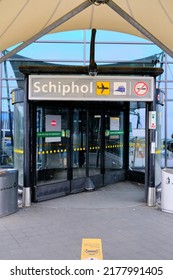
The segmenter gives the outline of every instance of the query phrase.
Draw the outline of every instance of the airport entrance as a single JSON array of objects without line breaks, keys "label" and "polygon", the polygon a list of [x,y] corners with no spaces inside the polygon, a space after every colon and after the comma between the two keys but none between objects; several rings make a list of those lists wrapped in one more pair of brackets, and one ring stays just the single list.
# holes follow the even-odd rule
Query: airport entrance
[{"label": "airport entrance", "polygon": [[[156,138],[156,121],[157,123],[155,77],[163,72],[161,68],[132,67],[110,68],[102,67],[98,68],[100,75],[94,76],[88,76],[88,68],[74,68],[55,66],[51,67],[37,66],[26,66],[19,68],[25,76],[25,90],[19,89],[13,91],[13,99],[15,120],[14,147],[14,156],[15,168],[19,170],[19,184],[23,189],[23,206],[29,206],[32,201],[36,202],[86,190],[90,191],[109,184],[127,180],[138,181],[145,184],[145,195],[151,205],[154,205],[155,193],[156,146],[159,142]],[[141,130],[139,124],[135,129],[130,120],[130,111],[135,103],[144,108],[145,114],[145,128]],[[134,164],[142,159],[142,172],[136,172]],[[141,123],[138,118],[137,124]],[[141,139],[140,143],[137,139]]]},{"label": "airport entrance", "polygon": [[57,102],[48,104],[34,104],[32,110],[36,117],[36,123],[32,125],[36,130],[33,134],[32,146],[34,169],[34,200],[40,200],[46,197],[49,198],[55,195],[61,195],[81,191],[85,189],[90,190],[93,188],[124,180],[125,176],[124,161],[124,139],[125,135],[124,126],[125,118],[127,123],[128,113],[128,103],[121,104],[121,112],[119,103],[112,104],[104,102],[99,103],[93,102],[88,102],[84,104],[80,102],[63,103]]}]

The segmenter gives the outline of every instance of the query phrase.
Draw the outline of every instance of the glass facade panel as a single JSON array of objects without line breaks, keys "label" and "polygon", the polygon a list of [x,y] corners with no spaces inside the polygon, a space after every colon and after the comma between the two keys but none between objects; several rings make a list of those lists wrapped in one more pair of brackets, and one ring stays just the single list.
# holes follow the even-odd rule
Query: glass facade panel
[{"label": "glass facade panel", "polygon": [[141,105],[140,103],[136,102],[131,102],[130,105],[130,135],[129,140],[130,138],[129,147],[129,168],[133,170],[134,169],[143,169],[144,171],[145,165],[145,108],[139,108],[145,106],[144,104]]},{"label": "glass facade panel", "polygon": [[37,185],[42,184],[46,181],[52,181],[54,182],[67,180],[67,148],[69,135],[68,114],[68,109],[52,108],[38,107],[37,112],[37,142],[36,147],[37,149],[36,154],[37,176]]},{"label": "glass facade panel", "polygon": [[24,160],[24,104],[22,103],[16,103],[14,107],[14,131],[15,129],[14,138],[14,167],[18,170],[19,174],[19,185],[22,186],[23,186],[23,177],[24,169],[23,171],[24,165],[23,166]]},{"label": "glass facade panel", "polygon": [[164,117],[164,108],[162,105],[158,104],[156,106],[156,143],[156,147],[155,166],[155,185],[158,186],[160,185],[161,181],[161,168],[165,167],[165,160],[163,151],[163,135],[165,134]]},{"label": "glass facade panel", "polygon": [[116,169],[122,169],[123,167],[123,158],[124,138],[124,116],[123,112],[119,112],[115,113],[114,111],[107,111],[105,117],[105,168],[106,172],[110,170],[110,171]]},{"label": "glass facade panel", "polygon": [[166,157],[167,167],[172,168],[173,168],[173,120],[173,112],[172,114],[173,106],[173,101],[170,101],[167,106],[167,111],[166,115],[167,123],[167,138],[165,142],[165,153],[162,155]]}]

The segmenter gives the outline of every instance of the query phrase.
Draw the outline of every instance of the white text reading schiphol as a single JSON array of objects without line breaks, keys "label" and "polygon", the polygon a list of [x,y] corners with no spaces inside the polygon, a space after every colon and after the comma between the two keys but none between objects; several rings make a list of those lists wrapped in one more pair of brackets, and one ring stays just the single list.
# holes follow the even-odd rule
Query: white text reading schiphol
[{"label": "white text reading schiphol", "polygon": [[91,82],[87,84],[85,84],[79,85],[74,82],[72,82],[68,84],[64,84],[61,82],[54,83],[51,81],[46,82],[48,83],[42,83],[38,81],[36,82],[34,82],[33,87],[34,92],[37,93],[42,93],[40,92],[47,93],[60,93],[64,94],[71,93],[84,93],[84,94],[93,92],[93,83]]}]

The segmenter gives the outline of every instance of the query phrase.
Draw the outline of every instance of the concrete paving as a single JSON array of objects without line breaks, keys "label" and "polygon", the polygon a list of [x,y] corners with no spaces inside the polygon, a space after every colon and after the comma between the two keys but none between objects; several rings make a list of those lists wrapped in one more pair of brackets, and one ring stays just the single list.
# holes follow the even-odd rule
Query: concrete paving
[{"label": "concrete paving", "polygon": [[123,182],[98,189],[93,192],[85,192],[71,195],[35,204],[28,208],[20,208],[17,212],[5,217],[0,218],[0,260],[24,260],[28,259],[39,260],[47,259],[48,260],[79,260],[81,253],[82,238],[101,238],[103,249],[103,258],[106,260],[121,260],[126,259],[131,260],[138,259],[157,260],[162,259],[166,260],[173,259],[173,214],[162,212],[158,206],[154,207],[148,207],[144,201],[144,186],[127,182]]}]

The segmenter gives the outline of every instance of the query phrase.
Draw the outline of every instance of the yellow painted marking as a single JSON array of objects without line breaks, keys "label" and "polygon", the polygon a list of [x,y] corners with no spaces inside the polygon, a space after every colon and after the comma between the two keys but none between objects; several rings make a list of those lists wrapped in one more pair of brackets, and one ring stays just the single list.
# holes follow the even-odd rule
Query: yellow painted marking
[{"label": "yellow painted marking", "polygon": [[[67,152],[67,149],[58,149],[50,150],[44,149],[46,150],[41,150],[37,152],[39,154],[37,155],[53,154]],[[120,144],[112,145],[106,145],[105,147],[106,149],[113,148],[119,148],[123,147],[123,145],[121,142]],[[79,147],[77,148],[73,148],[73,151],[86,151],[86,148],[85,147],[81,148],[83,147]],[[24,150],[20,149],[14,149],[14,153],[19,154],[24,154]],[[99,150],[100,148],[100,146],[93,146],[95,147],[91,146],[93,147],[89,147],[89,150]],[[135,144],[134,143],[130,143],[130,147],[135,147]],[[141,145],[138,147],[142,147],[141,148],[145,146],[146,145]],[[158,150],[157,153],[159,153],[162,151]],[[42,148],[41,144],[40,146],[40,150]]]},{"label": "yellow painted marking", "polygon": [[82,241],[81,258],[81,260],[103,260],[102,243],[101,239],[93,239],[83,238]]},{"label": "yellow painted marking", "polygon": [[20,154],[24,154],[24,151],[19,149],[14,149],[14,153]]}]

